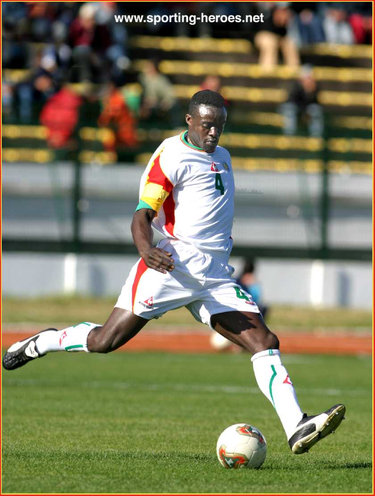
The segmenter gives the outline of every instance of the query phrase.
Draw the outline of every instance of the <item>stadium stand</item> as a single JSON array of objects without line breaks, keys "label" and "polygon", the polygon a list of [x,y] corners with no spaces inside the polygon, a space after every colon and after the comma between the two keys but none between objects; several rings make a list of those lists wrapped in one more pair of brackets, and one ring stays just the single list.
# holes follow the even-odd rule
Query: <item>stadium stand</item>
[{"label": "stadium stand", "polygon": [[[138,107],[142,89],[138,81],[138,74],[152,57],[160,61],[160,72],[172,82],[174,93],[182,110],[207,75],[215,75],[221,79],[222,92],[230,107],[230,118],[221,144],[230,147],[235,168],[255,169],[320,171],[324,159],[328,164],[329,170],[371,174],[372,134],[372,47],[368,45],[335,45],[323,43],[302,46],[300,51],[301,63],[313,65],[313,73],[320,86],[319,102],[324,111],[325,133],[321,138],[307,136],[306,126],[300,126],[296,136],[284,136],[279,105],[286,100],[289,87],[298,77],[297,69],[280,65],[274,67],[272,71],[264,71],[257,63],[258,53],[249,39],[147,35],[138,34],[136,29],[129,37],[126,55],[131,63],[123,70],[124,77],[118,83],[129,107],[134,110]],[[138,125],[138,145],[107,152],[103,144],[111,138],[112,128],[97,127],[101,82],[95,84],[79,81],[71,82],[69,87],[78,94],[85,97],[78,133],[81,148],[80,159],[83,163],[97,163],[132,162],[143,165],[162,138],[175,134],[177,129],[184,127],[184,115],[182,111],[178,117],[180,124],[172,129],[169,122],[152,123],[142,119]],[[3,154],[5,162],[19,162],[23,161],[45,163],[69,157],[70,150],[50,149],[47,144],[47,131],[39,122],[40,106],[34,114],[32,122],[22,123],[19,113],[7,110],[3,97]],[[3,88],[12,87],[28,80],[34,68],[24,62],[23,67],[8,67],[3,70]],[[45,44],[38,40],[28,41],[28,60],[42,51]]]}]

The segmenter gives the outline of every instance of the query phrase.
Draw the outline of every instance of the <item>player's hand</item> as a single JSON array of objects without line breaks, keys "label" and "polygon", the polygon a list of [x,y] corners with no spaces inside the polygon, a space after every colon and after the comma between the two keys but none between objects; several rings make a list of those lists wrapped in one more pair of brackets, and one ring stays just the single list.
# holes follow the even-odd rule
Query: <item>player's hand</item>
[{"label": "player's hand", "polygon": [[152,247],[154,248],[149,249],[146,253],[142,254],[142,257],[147,266],[159,272],[164,273],[172,271],[174,268],[174,261],[172,258],[172,253],[166,251],[156,247]]}]

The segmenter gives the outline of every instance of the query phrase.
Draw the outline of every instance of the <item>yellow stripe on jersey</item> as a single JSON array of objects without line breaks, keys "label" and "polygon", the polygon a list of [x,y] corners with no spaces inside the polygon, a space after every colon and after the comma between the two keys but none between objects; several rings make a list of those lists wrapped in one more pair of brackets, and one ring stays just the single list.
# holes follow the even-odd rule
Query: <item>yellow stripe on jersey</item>
[{"label": "yellow stripe on jersey", "polygon": [[151,183],[146,183],[146,184],[141,195],[140,200],[148,204],[151,208],[157,212],[159,211],[162,205],[169,194],[169,192],[165,191],[162,185]]}]

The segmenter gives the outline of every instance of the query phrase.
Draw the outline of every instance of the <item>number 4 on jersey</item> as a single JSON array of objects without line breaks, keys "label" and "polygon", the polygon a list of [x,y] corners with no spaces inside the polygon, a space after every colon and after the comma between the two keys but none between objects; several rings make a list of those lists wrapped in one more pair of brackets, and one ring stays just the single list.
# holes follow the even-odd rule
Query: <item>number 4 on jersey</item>
[{"label": "number 4 on jersey", "polygon": [[221,175],[218,173],[216,173],[215,176],[215,188],[219,190],[222,196],[224,194],[224,190],[225,190],[222,180]]}]

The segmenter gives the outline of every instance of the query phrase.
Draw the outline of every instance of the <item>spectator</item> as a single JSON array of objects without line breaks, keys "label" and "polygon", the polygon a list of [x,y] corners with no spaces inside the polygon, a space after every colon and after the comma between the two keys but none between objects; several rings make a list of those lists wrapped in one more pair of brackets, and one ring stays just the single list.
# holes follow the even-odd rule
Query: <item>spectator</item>
[{"label": "spectator", "polygon": [[286,3],[277,3],[270,11],[259,31],[256,34],[254,40],[256,46],[259,50],[259,65],[268,71],[272,70],[278,63],[278,54],[280,48],[285,65],[292,67],[297,67],[300,63],[300,59],[297,47],[294,41],[288,34],[288,30],[292,17],[292,12]]},{"label": "spectator", "polygon": [[348,21],[348,16],[343,6],[333,3],[328,5],[324,16],[323,23],[326,41],[332,44],[354,44],[354,37],[352,29]]},{"label": "spectator", "polygon": [[38,54],[36,58],[37,63],[35,68],[33,69],[29,78],[16,85],[15,90],[15,95],[18,101],[19,117],[23,124],[28,124],[37,118],[41,109],[48,99],[57,91],[59,84],[58,74],[55,59],[48,55],[42,55]]},{"label": "spectator", "polygon": [[159,71],[159,63],[155,60],[150,60],[146,62],[141,74],[139,76],[139,81],[142,87],[142,101],[140,111],[140,115],[141,119],[148,120],[166,121],[173,127],[177,127],[179,124],[177,108],[177,104],[172,85],[168,78]]},{"label": "spectator", "polygon": [[103,26],[110,32],[110,44],[104,53],[110,65],[111,76],[114,78],[119,78],[130,65],[130,60],[127,52],[128,36],[126,28],[124,24],[115,22],[115,16],[118,12],[118,8],[116,2],[100,2],[96,4],[96,18],[98,26]]},{"label": "spectator", "polygon": [[255,274],[255,261],[251,258],[246,258],[242,272],[242,273],[237,282],[246,292],[250,293],[254,301],[258,305],[263,317],[266,321],[266,316],[268,312],[268,307],[263,302],[262,287]]},{"label": "spectator", "polygon": [[221,81],[219,76],[213,75],[209,75],[205,77],[200,86],[200,90],[208,89],[212,91],[220,92],[221,90]]},{"label": "spectator", "polygon": [[297,28],[299,41],[301,45],[305,45],[324,42],[325,39],[322,19],[320,13],[320,7],[319,3],[313,2],[291,2],[291,8],[295,14],[294,19]]},{"label": "spectator", "polygon": [[323,113],[322,108],[318,102],[318,96],[319,90],[318,85],[313,73],[311,66],[306,65],[301,68],[299,79],[293,85],[289,93],[287,101],[281,105],[281,112],[284,118],[284,133],[288,135],[294,135],[297,129],[298,121],[302,119],[307,119],[307,124],[310,136],[320,137],[323,133]]},{"label": "spectator", "polygon": [[353,9],[349,16],[349,22],[351,26],[353,32],[354,38],[356,43],[361,44],[372,44],[372,2],[356,2],[353,6],[352,4]]},{"label": "spectator", "polygon": [[54,5],[48,2],[27,2],[28,11],[27,16],[30,23],[29,30],[31,37],[33,41],[41,42],[45,42],[49,40],[51,32],[52,21],[54,20],[55,9]]},{"label": "spectator", "polygon": [[[147,23],[145,27],[148,34],[155,36],[163,36],[180,35],[180,30],[182,26],[183,29],[183,33],[186,37],[188,34],[187,30],[188,26],[184,24],[181,25],[177,23],[171,22],[161,22],[159,23]],[[167,16],[171,13],[170,6],[167,2],[154,2],[156,3],[145,4],[146,6],[150,5],[150,10],[147,11],[147,15],[154,16]],[[191,5],[188,2],[187,5]]]},{"label": "spectator", "polygon": [[11,84],[4,79],[2,81],[2,108],[3,116],[7,118],[12,116],[13,104],[13,88]]},{"label": "spectator", "polygon": [[115,82],[112,81],[108,83],[105,95],[103,99],[103,109],[99,117],[98,122],[99,126],[108,126],[112,128],[113,134],[108,136],[103,143],[106,150],[114,151],[118,146],[135,147],[137,144],[136,125],[136,121],[129,109],[120,90],[116,86]]},{"label": "spectator", "polygon": [[96,6],[91,3],[85,3],[80,7],[78,17],[72,23],[70,27],[69,41],[72,48],[72,54],[73,62],[79,70],[79,77],[80,81],[94,81],[99,82],[108,77],[108,71],[105,65],[105,53],[110,45],[110,37],[109,32],[105,24],[100,25],[96,23]]},{"label": "spectator", "polygon": [[64,23],[60,21],[54,21],[51,31],[52,37],[51,43],[50,43],[45,47],[44,54],[49,56],[55,58],[57,66],[63,80],[65,74],[68,72],[71,62],[71,49],[67,43],[68,33],[68,29]]},{"label": "spectator", "polygon": [[21,2],[2,2],[1,6],[2,12],[2,64],[3,68],[24,68],[28,61],[28,49],[27,44],[24,39],[24,35],[26,30],[27,9],[26,5]]},{"label": "spectator", "polygon": [[72,137],[77,125],[79,118],[79,109],[82,103],[82,99],[73,88],[71,85],[67,85],[49,99],[43,108],[40,117],[40,121],[47,129],[47,141],[50,147],[57,149],[61,149],[69,146],[72,142]]},{"label": "spectator", "polygon": [[[202,90],[209,89],[209,90],[221,93],[222,91],[222,86],[220,77],[216,75],[207,75],[202,82],[199,89]],[[228,100],[224,98],[224,104],[227,108],[229,106],[229,102]]]}]

